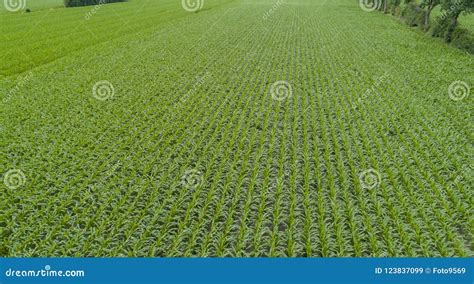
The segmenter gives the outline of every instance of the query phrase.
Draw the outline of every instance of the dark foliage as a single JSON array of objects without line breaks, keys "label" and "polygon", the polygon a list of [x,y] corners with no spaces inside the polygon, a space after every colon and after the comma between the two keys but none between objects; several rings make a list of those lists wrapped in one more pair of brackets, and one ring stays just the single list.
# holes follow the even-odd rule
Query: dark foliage
[{"label": "dark foliage", "polygon": [[409,26],[423,26],[424,20],[426,13],[426,11],[418,6],[417,4],[413,3],[409,3],[402,12],[402,17]]},{"label": "dark foliage", "polygon": [[106,4],[110,3],[119,2],[125,2],[128,0],[64,0],[64,3],[65,7],[75,7],[93,5]]}]

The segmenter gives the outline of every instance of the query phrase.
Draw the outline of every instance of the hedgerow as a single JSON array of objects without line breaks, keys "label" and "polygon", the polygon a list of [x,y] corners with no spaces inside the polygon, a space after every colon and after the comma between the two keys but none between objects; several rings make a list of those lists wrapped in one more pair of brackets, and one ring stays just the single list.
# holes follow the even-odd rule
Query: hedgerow
[{"label": "hedgerow", "polygon": [[110,3],[119,2],[125,2],[128,0],[64,0],[64,3],[65,7],[75,7],[93,5],[106,4]]},{"label": "hedgerow", "polygon": [[413,3],[409,3],[403,10],[401,15],[402,17],[406,22],[409,26],[418,26],[422,27],[424,24],[424,20],[426,16],[426,11],[419,7],[417,4]]},{"label": "hedgerow", "polygon": [[[376,10],[382,11],[387,14],[390,10],[392,15],[398,15],[401,10],[400,16],[409,26],[414,27],[416,26],[436,37],[442,38],[447,42],[472,54],[474,43],[472,32],[465,28],[459,27],[458,19],[460,15],[466,15],[474,13],[474,0],[403,0],[403,4],[401,0],[359,0],[360,4],[363,9],[371,11]],[[432,12],[437,7],[441,7],[441,15],[433,19]]]}]

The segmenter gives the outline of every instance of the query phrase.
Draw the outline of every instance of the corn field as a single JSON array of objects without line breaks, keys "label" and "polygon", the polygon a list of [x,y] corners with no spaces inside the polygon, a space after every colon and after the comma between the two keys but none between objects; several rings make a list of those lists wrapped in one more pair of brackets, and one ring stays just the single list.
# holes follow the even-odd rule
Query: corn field
[{"label": "corn field", "polygon": [[[20,49],[15,55],[10,48],[0,51],[1,137],[1,210],[1,256],[201,256],[238,257],[473,256],[473,247],[472,98],[468,96],[474,80],[474,57],[422,35],[379,13],[367,13],[354,0],[205,1],[201,10],[187,12],[178,1],[134,1],[105,5],[86,21],[83,16],[92,8],[57,9],[26,38],[24,30],[14,31],[22,21],[35,20],[42,12],[2,16],[1,41]],[[84,27],[75,30],[56,28],[61,21]],[[51,53],[40,49],[51,44]],[[81,44],[81,48],[71,49],[71,44]],[[55,27],[57,32],[41,33]],[[74,32],[83,35],[69,39]]]}]

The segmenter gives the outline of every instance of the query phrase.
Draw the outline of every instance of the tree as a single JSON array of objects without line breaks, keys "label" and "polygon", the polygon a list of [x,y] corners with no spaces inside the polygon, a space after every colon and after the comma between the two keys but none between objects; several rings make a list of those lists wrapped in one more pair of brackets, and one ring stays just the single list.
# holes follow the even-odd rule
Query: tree
[{"label": "tree", "polygon": [[392,11],[395,11],[396,8],[400,6],[401,2],[401,0],[391,0],[390,4],[392,5]]},{"label": "tree", "polygon": [[447,18],[449,22],[445,38],[446,42],[451,42],[453,34],[455,30],[458,25],[458,19],[461,13],[474,13],[474,0],[441,0],[441,7],[444,12],[443,17]]},{"label": "tree", "polygon": [[425,15],[424,24],[425,29],[427,30],[429,26],[430,22],[430,16],[432,11],[435,7],[441,3],[441,0],[422,0],[421,4],[420,2],[420,7],[423,8],[427,7],[427,11]]}]

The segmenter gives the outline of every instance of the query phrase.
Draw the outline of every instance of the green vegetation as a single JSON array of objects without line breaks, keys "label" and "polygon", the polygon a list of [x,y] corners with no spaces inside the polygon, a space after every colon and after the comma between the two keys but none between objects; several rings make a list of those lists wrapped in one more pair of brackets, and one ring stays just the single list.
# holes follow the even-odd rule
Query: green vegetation
[{"label": "green vegetation", "polygon": [[[474,12],[474,0],[379,0],[358,0],[366,10],[378,10],[387,13],[391,11],[392,15],[398,15],[410,26],[417,26],[430,33],[432,36],[441,38],[457,47],[467,51],[474,55],[474,15],[471,14]],[[432,17],[434,10],[439,7],[437,16],[433,21]],[[463,20],[464,25],[460,25],[460,18],[467,18]]]},{"label": "green vegetation", "polygon": [[[139,38],[141,34],[148,34],[159,29],[165,24],[172,20],[176,20],[190,15],[182,8],[181,4],[174,1],[144,1],[139,0],[125,3],[119,3],[104,5],[96,11],[94,6],[80,7],[66,10],[62,9],[45,10],[32,13],[19,14],[15,13],[8,13],[0,17],[0,42],[2,42],[2,49],[0,49],[0,76],[8,76],[25,72],[31,69],[92,46],[107,42],[113,39],[130,37]],[[222,1],[206,1],[206,9],[221,6],[230,2],[230,0]],[[57,1],[44,3],[53,5]],[[139,15],[144,16],[137,21]],[[142,11],[145,7],[148,11]]]},{"label": "green vegetation", "polygon": [[474,81],[474,57],[379,13],[366,13],[355,0],[259,0],[207,0],[197,12],[187,12],[178,0],[153,1],[139,0],[106,5],[91,13],[95,6],[38,10],[31,13],[12,12],[0,14],[0,100],[0,171],[3,181],[0,188],[0,255],[14,256],[474,256],[473,237],[472,113],[473,101],[469,94]]},{"label": "green vegetation", "polygon": [[[22,2],[17,0],[16,2],[12,0],[11,2],[14,3],[25,3],[24,7],[20,7],[21,9],[15,13],[20,13],[25,12],[26,9],[29,9],[34,12],[47,9],[59,8],[63,8],[64,6],[64,0],[30,0]],[[0,20],[3,20],[7,15],[12,13],[13,12],[9,11],[4,3],[1,3],[0,8],[0,13],[1,17]]]}]

